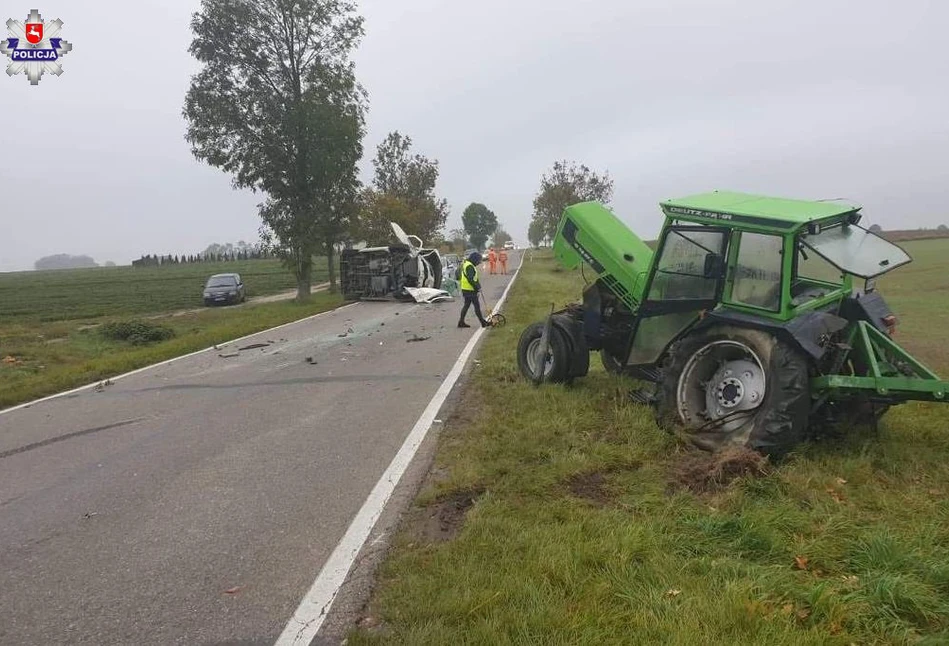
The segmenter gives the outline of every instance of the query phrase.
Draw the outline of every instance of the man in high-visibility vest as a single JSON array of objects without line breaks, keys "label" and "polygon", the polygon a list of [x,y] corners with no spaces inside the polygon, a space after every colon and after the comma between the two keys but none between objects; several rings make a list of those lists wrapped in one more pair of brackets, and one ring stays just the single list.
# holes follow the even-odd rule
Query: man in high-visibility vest
[{"label": "man in high-visibility vest", "polygon": [[481,289],[478,267],[482,259],[480,253],[474,251],[463,262],[461,270],[460,286],[464,301],[458,324],[459,329],[472,327],[465,322],[465,320],[469,307],[473,305],[475,313],[483,327],[489,327],[490,323],[485,319],[480,308],[479,297]]}]

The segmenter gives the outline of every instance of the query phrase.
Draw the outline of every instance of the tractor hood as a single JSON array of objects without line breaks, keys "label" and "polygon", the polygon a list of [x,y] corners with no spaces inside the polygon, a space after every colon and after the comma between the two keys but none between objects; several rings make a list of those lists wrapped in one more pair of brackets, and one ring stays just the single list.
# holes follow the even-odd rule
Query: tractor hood
[{"label": "tractor hood", "polygon": [[902,248],[854,224],[837,226],[803,237],[803,244],[843,272],[865,279],[871,279],[910,262],[911,258]]},{"label": "tractor hood", "polygon": [[596,202],[584,202],[565,208],[553,246],[555,257],[565,268],[572,269],[583,263],[589,265],[610,288],[632,310],[642,301],[645,279],[651,266],[653,251],[605,206]]}]

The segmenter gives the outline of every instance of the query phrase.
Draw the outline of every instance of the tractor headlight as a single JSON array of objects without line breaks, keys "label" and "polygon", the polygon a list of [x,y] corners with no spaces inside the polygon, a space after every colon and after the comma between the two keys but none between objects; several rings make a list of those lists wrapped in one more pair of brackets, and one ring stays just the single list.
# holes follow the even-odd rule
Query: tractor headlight
[{"label": "tractor headlight", "polygon": [[870,293],[874,291],[876,286],[876,279],[867,279],[865,282],[864,293]]},{"label": "tractor headlight", "polygon": [[228,295],[232,296],[236,296],[237,294],[236,290],[232,290],[228,292]]}]

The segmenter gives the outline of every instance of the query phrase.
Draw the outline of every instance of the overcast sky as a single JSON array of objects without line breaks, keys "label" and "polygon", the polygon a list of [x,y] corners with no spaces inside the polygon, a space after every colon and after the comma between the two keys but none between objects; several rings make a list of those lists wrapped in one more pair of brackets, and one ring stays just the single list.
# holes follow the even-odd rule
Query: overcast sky
[{"label": "overcast sky", "polygon": [[[572,0],[361,0],[367,34],[356,55],[358,77],[370,94],[366,156],[394,128],[412,137],[418,151],[441,161],[439,192],[452,206],[449,228],[460,224],[460,213],[471,200],[487,203],[517,240],[524,242],[539,175],[558,158],[575,159],[615,178],[614,210],[642,236],[652,236],[662,223],[656,205],[662,199],[718,188],[806,198],[846,197],[864,204],[867,220],[891,228],[949,224],[949,52],[944,33],[949,21],[949,2],[915,0],[593,0],[583,3]],[[259,196],[232,190],[228,175],[194,161],[183,138],[182,103],[195,64],[187,53],[189,15],[199,6],[196,0],[61,0],[38,3],[3,3],[3,17],[22,20],[35,4],[46,20],[63,19],[63,36],[75,46],[63,60],[65,73],[30,86],[26,77],[0,75],[3,162],[0,166],[0,271],[31,268],[37,258],[54,253],[89,254],[99,261],[128,262],[144,253],[194,253],[213,243],[257,240]]]}]

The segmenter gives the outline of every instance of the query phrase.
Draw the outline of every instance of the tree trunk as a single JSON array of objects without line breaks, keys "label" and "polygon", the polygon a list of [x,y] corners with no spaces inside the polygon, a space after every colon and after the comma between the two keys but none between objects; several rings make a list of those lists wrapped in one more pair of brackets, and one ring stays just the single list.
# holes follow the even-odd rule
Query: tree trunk
[{"label": "tree trunk", "polygon": [[329,288],[329,292],[334,294],[338,292],[335,254],[335,245],[331,243],[327,245],[327,252],[328,272],[330,285]]},{"label": "tree trunk", "polygon": [[310,299],[311,291],[312,265],[312,258],[307,255],[305,260],[298,261],[297,266],[296,278],[297,282],[297,302],[305,302]]}]

